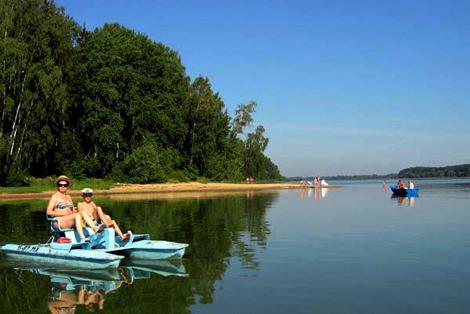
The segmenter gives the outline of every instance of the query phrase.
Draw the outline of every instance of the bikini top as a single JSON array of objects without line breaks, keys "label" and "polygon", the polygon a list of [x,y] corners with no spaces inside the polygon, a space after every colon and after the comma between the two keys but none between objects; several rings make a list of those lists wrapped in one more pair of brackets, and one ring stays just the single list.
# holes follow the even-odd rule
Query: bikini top
[{"label": "bikini top", "polygon": [[72,211],[74,207],[72,203],[63,201],[57,201],[55,205],[54,209],[64,210],[65,209],[72,209]]}]

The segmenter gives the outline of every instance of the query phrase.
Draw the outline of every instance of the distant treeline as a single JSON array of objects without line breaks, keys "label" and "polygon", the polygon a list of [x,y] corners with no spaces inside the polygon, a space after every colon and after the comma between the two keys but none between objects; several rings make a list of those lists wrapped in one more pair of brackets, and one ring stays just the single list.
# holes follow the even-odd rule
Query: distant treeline
[{"label": "distant treeline", "polygon": [[281,177],[278,167],[263,153],[269,141],[262,126],[253,127],[254,132],[246,133],[248,126],[252,126],[256,102],[240,104],[233,116],[229,115],[219,94],[212,89],[209,79],[202,77],[191,79],[186,73],[178,53],[160,43],[150,40],[147,36],[117,24],[107,24],[91,32],[80,26],[51,0],[1,0],[0,8],[0,185],[26,185],[28,176],[41,177],[63,173],[76,177],[107,177],[126,182],[162,182],[170,178],[184,180],[204,177],[213,180],[241,180],[249,175],[258,180],[273,180]]},{"label": "distant treeline", "polygon": [[[357,180],[378,179],[387,179],[396,178],[398,174],[394,173],[396,174],[376,175],[378,174],[366,175],[347,175],[329,176],[321,177],[322,179],[329,180]],[[308,180],[313,181],[313,177],[303,177],[295,176],[297,177],[292,177],[288,178],[288,180],[297,181],[304,179]]]},{"label": "distant treeline", "polygon": [[[378,179],[414,178],[433,178],[446,177],[450,178],[455,177],[470,177],[470,164],[463,164],[461,165],[457,165],[441,167],[412,167],[401,170],[398,174],[394,173],[383,175],[371,174],[373,175],[347,175],[329,176],[321,177],[326,180],[355,180]],[[286,180],[298,181],[304,179],[313,180],[313,177],[303,177],[298,176],[294,177],[290,177]]]},{"label": "distant treeline", "polygon": [[459,165],[440,167],[415,167],[407,168],[402,170],[398,173],[398,177],[409,178],[420,178],[443,177],[470,177],[470,164],[463,164]]},{"label": "distant treeline", "polygon": [[378,179],[387,179],[396,178],[397,174],[395,173],[391,173],[393,174],[379,175],[375,174],[369,175],[347,175],[329,176],[323,178],[326,180],[357,180]]}]

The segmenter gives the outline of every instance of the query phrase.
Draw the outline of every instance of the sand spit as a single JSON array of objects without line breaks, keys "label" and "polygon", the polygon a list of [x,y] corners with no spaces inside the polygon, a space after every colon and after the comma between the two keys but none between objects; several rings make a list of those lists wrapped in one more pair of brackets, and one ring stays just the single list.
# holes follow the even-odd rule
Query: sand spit
[{"label": "sand spit", "polygon": [[[219,192],[237,192],[263,190],[296,189],[307,188],[297,183],[269,183],[263,184],[259,183],[249,184],[242,183],[238,184],[230,183],[207,183],[192,182],[188,183],[174,183],[152,184],[118,184],[114,187],[108,190],[95,190],[96,197],[105,196],[116,196],[120,195],[122,199],[145,198],[137,195],[154,194],[154,198],[161,198],[156,194],[160,194],[162,198],[184,198],[190,196],[192,192],[198,192],[199,197],[214,195]],[[0,193],[0,200],[19,200],[42,199],[48,199],[54,192],[54,190],[37,193]],[[80,196],[80,190],[71,190],[69,194],[74,197]],[[341,186],[334,186],[330,185],[322,188],[338,188]]]}]

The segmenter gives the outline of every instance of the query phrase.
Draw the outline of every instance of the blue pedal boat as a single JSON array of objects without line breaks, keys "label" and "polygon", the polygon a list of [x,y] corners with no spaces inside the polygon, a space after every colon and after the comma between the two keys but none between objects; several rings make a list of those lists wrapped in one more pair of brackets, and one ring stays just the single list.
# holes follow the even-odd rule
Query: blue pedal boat
[{"label": "blue pedal boat", "polygon": [[[79,235],[75,229],[66,229],[54,230],[51,226],[51,232],[57,233],[50,238],[48,242],[44,244],[7,244],[0,247],[0,251],[12,258],[19,259],[23,261],[37,263],[43,265],[50,265],[58,267],[65,267],[94,269],[117,268],[122,259],[126,257],[137,259],[154,260],[163,259],[182,258],[188,244],[165,241],[160,241],[150,240],[149,234],[133,234],[125,241],[121,241],[119,237],[116,237],[114,229],[106,227],[102,233],[94,233],[91,228],[84,228],[84,232],[89,238],[89,242],[79,242]],[[62,238],[66,238],[71,243],[60,243],[53,241],[58,238],[58,233]]]},{"label": "blue pedal boat", "polygon": [[390,189],[392,190],[393,194],[399,196],[408,197],[417,196],[419,193],[420,188],[415,188],[409,189],[411,188],[405,188],[399,189],[395,183],[394,185],[390,185]]},{"label": "blue pedal boat", "polygon": [[[86,234],[92,234],[88,247],[94,251],[99,251],[115,255],[127,257],[135,259],[153,260],[170,259],[178,259],[182,258],[188,245],[189,244],[158,240],[151,240],[149,234],[131,234],[129,238],[125,241],[121,241],[120,237],[116,236],[113,228],[105,228],[103,232],[96,234],[94,234],[91,228],[84,228]],[[62,230],[63,235],[75,242],[79,239],[78,234],[75,229],[68,229],[66,230]]]},{"label": "blue pedal boat", "polygon": [[123,257],[101,251],[91,250],[88,243],[64,243],[50,242],[43,244],[7,244],[0,247],[0,251],[8,256],[8,258],[36,264],[68,268],[96,269],[117,268]]},{"label": "blue pedal boat", "polygon": [[131,236],[129,240],[125,242],[120,241],[119,237],[115,237],[115,247],[113,248],[106,249],[106,252],[113,254],[120,255],[135,259],[153,260],[172,259],[178,259],[182,258],[188,245],[188,244],[159,240],[150,240],[150,236],[147,234],[137,234]]}]

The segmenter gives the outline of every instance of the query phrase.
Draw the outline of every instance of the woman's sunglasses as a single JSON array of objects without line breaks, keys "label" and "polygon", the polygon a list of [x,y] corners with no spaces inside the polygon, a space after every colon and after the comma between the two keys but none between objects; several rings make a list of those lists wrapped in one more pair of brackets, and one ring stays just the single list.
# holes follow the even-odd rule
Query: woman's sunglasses
[{"label": "woman's sunglasses", "polygon": [[57,187],[67,187],[70,185],[68,184],[59,184],[61,183],[57,184]]},{"label": "woman's sunglasses", "polygon": [[91,197],[94,195],[91,193],[85,193],[84,192],[83,197]]}]

